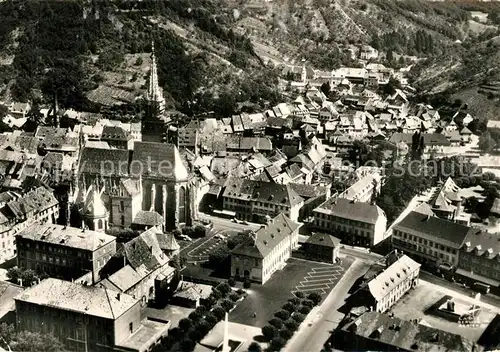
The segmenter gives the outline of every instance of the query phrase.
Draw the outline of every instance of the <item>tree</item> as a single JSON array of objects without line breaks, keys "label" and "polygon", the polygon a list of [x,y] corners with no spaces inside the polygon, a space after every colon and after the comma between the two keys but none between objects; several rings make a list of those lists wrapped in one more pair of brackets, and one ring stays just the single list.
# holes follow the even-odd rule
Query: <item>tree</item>
[{"label": "tree", "polygon": [[236,284],[236,280],[232,277],[230,278],[229,278],[227,282],[230,287],[234,287]]},{"label": "tree", "polygon": [[290,312],[285,310],[281,310],[277,312],[276,311],[275,316],[281,319],[282,320],[287,320],[290,316]]},{"label": "tree", "polygon": [[293,314],[292,318],[296,321],[300,323],[303,321],[304,321],[305,317],[303,314],[299,313],[294,313],[296,314]]},{"label": "tree", "polygon": [[301,301],[299,298],[293,297],[295,298],[292,298],[288,301],[291,303],[295,306],[299,306]]},{"label": "tree", "polygon": [[312,308],[314,307],[314,302],[310,300],[306,299],[308,300],[303,300],[302,303],[302,305],[307,307]]},{"label": "tree", "polygon": [[66,350],[62,343],[58,339],[52,335],[47,333],[40,333],[25,331],[20,331],[16,336],[10,344],[10,346],[13,351],[34,352],[42,351],[47,352],[62,352]]},{"label": "tree", "polygon": [[243,286],[245,289],[249,289],[251,286],[251,281],[249,279],[245,279],[244,284],[243,282]]},{"label": "tree", "polygon": [[21,269],[17,267],[9,268],[6,274],[8,279],[12,282],[17,284],[19,280],[19,278],[21,278],[22,271]]},{"label": "tree", "polygon": [[179,321],[179,327],[185,332],[187,332],[193,325],[193,321],[190,319],[188,318],[184,318]]},{"label": "tree", "polygon": [[254,341],[249,345],[248,352],[262,352],[262,348],[260,344]]},{"label": "tree", "polygon": [[285,303],[282,307],[284,311],[285,310],[291,313],[295,312],[295,311],[297,307],[298,306],[296,306],[290,302]]},{"label": "tree", "polygon": [[394,55],[392,50],[390,49],[388,49],[386,55],[386,59],[388,62],[392,62],[394,59]]},{"label": "tree", "polygon": [[269,322],[269,324],[273,326],[278,329],[280,329],[283,325],[283,321],[281,319],[277,318],[272,318]]},{"label": "tree", "polygon": [[183,352],[191,352],[194,348],[196,346],[196,342],[189,338],[186,338],[182,340],[180,346]]},{"label": "tree", "polygon": [[231,290],[231,288],[229,284],[227,283],[220,283],[216,288],[221,294],[222,297],[226,297]]},{"label": "tree", "polygon": [[277,331],[275,327],[269,325],[262,327],[262,335],[269,341],[273,339],[276,335]]},{"label": "tree", "polygon": [[308,299],[312,301],[315,304],[313,305],[318,305],[322,300],[322,296],[318,293],[317,292],[313,292],[308,295]]},{"label": "tree", "polygon": [[206,229],[205,227],[201,225],[198,225],[194,227],[194,237],[199,238],[205,237],[206,235]]},{"label": "tree", "polygon": [[219,321],[215,315],[211,312],[209,312],[205,315],[205,319],[208,324],[212,327]]},{"label": "tree", "polygon": [[212,311],[214,315],[219,321],[223,319],[225,315],[226,311],[220,306],[216,306]]},{"label": "tree", "polygon": [[8,343],[8,344],[14,339],[16,335],[16,331],[14,325],[5,323],[0,323],[0,346],[2,346],[7,349],[7,346],[3,346],[4,343]]},{"label": "tree", "polygon": [[230,253],[228,249],[222,246],[217,248],[213,251],[213,252],[209,254],[208,263],[209,266],[213,268],[217,268],[218,267],[229,257]]},{"label": "tree", "polygon": [[228,299],[224,299],[221,303],[222,308],[227,312],[228,312],[234,307],[234,303],[230,300]]},{"label": "tree", "polygon": [[279,333],[280,333],[280,337],[281,337],[286,341],[290,339],[293,335],[293,331],[292,331],[287,328],[283,328],[285,329],[281,329]]},{"label": "tree", "polygon": [[275,351],[279,351],[285,346],[286,342],[287,341],[280,337],[276,337],[272,339],[270,346],[271,350]]},{"label": "tree", "polygon": [[325,95],[326,96],[328,97],[331,91],[330,83],[328,82],[326,82],[321,85],[320,89]]},{"label": "tree", "polygon": [[486,131],[480,138],[478,145],[479,148],[484,152],[488,153],[492,151],[496,148],[497,144],[497,143],[493,138],[490,132]]},{"label": "tree", "polygon": [[299,326],[299,322],[293,319],[290,319],[286,321],[284,325],[285,325],[287,329],[289,329],[291,331],[295,331],[297,330]]},{"label": "tree", "polygon": [[309,312],[311,311],[311,308],[307,306],[302,306],[299,308],[299,312],[306,315],[310,313]]},{"label": "tree", "polygon": [[300,299],[302,299],[306,296],[305,295],[302,291],[297,291],[296,293],[295,291],[295,296]]},{"label": "tree", "polygon": [[240,295],[235,292],[234,292],[230,294],[229,297],[231,301],[235,302],[239,300],[240,296]]}]

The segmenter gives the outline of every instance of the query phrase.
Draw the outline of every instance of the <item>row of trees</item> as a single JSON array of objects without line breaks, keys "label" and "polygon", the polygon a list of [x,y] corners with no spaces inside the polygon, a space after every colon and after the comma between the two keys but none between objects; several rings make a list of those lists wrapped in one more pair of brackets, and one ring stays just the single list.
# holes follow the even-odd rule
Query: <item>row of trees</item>
[{"label": "row of trees", "polygon": [[200,340],[220,321],[224,318],[225,314],[231,310],[235,305],[245,294],[244,290],[233,291],[228,283],[223,283],[213,288],[212,292],[208,299],[204,300],[187,318],[184,318],[179,321],[179,326],[169,330],[168,336],[162,340],[161,344],[156,347],[155,351],[192,351]]},{"label": "row of trees", "polygon": [[318,305],[322,300],[322,296],[316,292],[310,293],[307,297],[301,292],[299,291],[295,293],[295,297],[290,299],[282,307],[282,309],[275,313],[275,317],[270,320],[268,325],[267,325],[262,328],[262,334],[267,341],[270,341],[269,349],[272,351],[279,351],[285,346],[287,342],[293,335],[313,307]]},{"label": "row of trees", "polygon": [[7,275],[8,280],[16,284],[22,283],[22,287],[29,287],[36,283],[39,280],[43,280],[49,276],[45,273],[38,273],[32,269],[28,269],[24,270],[17,267],[8,269],[6,276]]},{"label": "row of trees", "polygon": [[238,245],[244,242],[249,240],[251,234],[247,231],[243,231],[238,233],[234,236],[228,239],[227,243],[220,246],[212,252],[210,253],[209,258],[208,265],[213,268],[219,267],[222,263],[226,261],[230,255],[231,250],[232,250]]},{"label": "row of trees", "polygon": [[12,351],[35,352],[43,351],[46,352],[62,352],[67,350],[58,339],[49,333],[41,333],[25,331],[16,332],[14,325],[4,323],[0,323],[0,346],[6,350]]}]

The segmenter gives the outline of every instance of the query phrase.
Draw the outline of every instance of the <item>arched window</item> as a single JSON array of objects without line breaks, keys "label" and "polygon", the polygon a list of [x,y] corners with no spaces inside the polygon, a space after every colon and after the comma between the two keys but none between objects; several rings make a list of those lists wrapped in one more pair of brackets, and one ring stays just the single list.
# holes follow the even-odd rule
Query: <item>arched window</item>
[{"label": "arched window", "polygon": [[184,187],[180,187],[179,192],[179,206],[178,204],[179,212],[179,222],[181,223],[185,223],[186,221],[186,191]]},{"label": "arched window", "polygon": [[102,219],[99,219],[97,224],[97,228],[100,229],[104,228],[103,227],[103,223]]}]

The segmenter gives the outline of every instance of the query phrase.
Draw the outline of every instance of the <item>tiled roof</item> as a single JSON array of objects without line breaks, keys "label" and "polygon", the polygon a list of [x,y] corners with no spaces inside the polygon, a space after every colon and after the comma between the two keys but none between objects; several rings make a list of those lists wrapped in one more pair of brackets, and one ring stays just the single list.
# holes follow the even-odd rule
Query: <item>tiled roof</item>
[{"label": "tiled roof", "polygon": [[359,318],[343,327],[342,330],[347,331],[354,330],[356,335],[366,338],[376,340],[376,346],[384,345],[393,350],[437,352],[480,352],[482,349],[474,342],[465,338],[459,334],[454,334],[423,325],[404,320],[384,314],[376,312],[367,312]]},{"label": "tiled roof", "polygon": [[272,182],[265,182],[250,180],[246,180],[231,178],[226,184],[226,188],[223,195],[224,197],[228,197],[255,201],[259,201],[276,204],[292,206],[296,205],[303,201],[303,198],[301,197],[288,185],[277,184]]},{"label": "tiled roof", "polygon": [[129,158],[129,150],[113,149],[84,148],[81,155],[79,170],[80,173],[85,173],[109,175],[128,175]]},{"label": "tiled roof", "polygon": [[109,319],[116,319],[122,315],[139,301],[128,295],[122,294],[118,297],[117,293],[103,288],[88,286],[52,278],[47,278],[38,284],[27,289],[15,298],[16,300],[44,306],[48,306],[56,308]]},{"label": "tiled roof", "polygon": [[[124,292],[128,290],[134,286],[142,280],[142,277],[129,265],[124,266],[124,267],[100,282],[100,285],[113,290],[114,286],[122,292]],[[111,285],[108,284],[111,283]]]},{"label": "tiled roof", "polygon": [[493,234],[476,229],[471,229],[467,235],[465,239],[463,245],[461,249],[467,252],[473,252],[479,256],[484,256],[491,259],[495,258],[500,261],[500,234]]},{"label": "tiled roof", "polygon": [[235,136],[227,142],[227,149],[244,150],[249,150],[253,149],[261,151],[272,151],[272,144],[270,139],[266,137],[243,137]]},{"label": "tiled roof", "polygon": [[384,212],[378,206],[363,202],[356,202],[343,198],[332,197],[313,211],[327,214],[338,217],[372,224],[376,223],[380,216],[385,216]]},{"label": "tiled roof", "polygon": [[327,187],[320,186],[316,185],[312,185],[295,183],[289,183],[289,186],[299,195],[305,199],[313,198],[318,197],[327,193]]},{"label": "tiled roof", "polygon": [[101,138],[103,140],[123,141],[127,141],[133,138],[132,137],[127,131],[126,132],[123,128],[116,126],[105,126],[102,131]]},{"label": "tiled roof", "polygon": [[306,243],[309,244],[333,248],[337,248],[338,247],[340,243],[340,239],[328,234],[314,232],[307,240]]},{"label": "tiled roof", "polygon": [[130,166],[130,171],[132,175],[153,176],[160,176],[164,178],[168,178],[178,180],[187,180],[189,176],[187,169],[183,162],[176,146],[172,144],[157,143],[149,142],[136,142],[134,145],[133,157]]},{"label": "tiled roof", "polygon": [[18,235],[20,237],[31,240],[56,244],[67,247],[94,251],[111,242],[116,240],[115,237],[101,233],[89,230],[84,230],[77,228],[52,224],[48,225],[36,223],[22,230]]},{"label": "tiled roof", "polygon": [[[168,262],[168,257],[163,254],[157,239],[156,231],[150,229],[150,230],[144,232],[137,237],[124,244],[123,249],[129,264],[144,277],[145,276],[154,270],[167,264]],[[140,271],[142,266],[143,271]]]},{"label": "tiled roof", "polygon": [[212,286],[182,281],[173,297],[186,299],[190,300],[195,301],[199,299],[205,299],[209,297],[212,291]]},{"label": "tiled roof", "polygon": [[254,240],[249,234],[249,238],[247,241],[240,244],[232,250],[232,254],[251,256],[252,257],[264,258],[273,251],[275,247],[301,226],[291,220],[283,214],[280,214],[270,221],[268,225],[260,229],[254,234],[255,238]]},{"label": "tiled roof", "polygon": [[420,233],[424,237],[440,243],[446,244],[457,249],[461,247],[470,229],[468,226],[463,225],[447,220],[436,217],[426,215],[413,211],[412,211],[393,228],[396,230],[409,230]]},{"label": "tiled roof", "polygon": [[44,187],[37,187],[37,188],[27,193],[16,200],[9,201],[6,205],[9,211],[7,214],[7,218],[10,215],[15,218],[23,218],[31,213],[36,214],[48,208],[58,205],[59,203],[55,197],[53,192],[48,190]]},{"label": "tiled roof", "polygon": [[409,276],[420,268],[420,264],[416,262],[404,254],[403,256],[393,263],[368,283],[368,289],[376,301],[379,301],[393,290]]},{"label": "tiled roof", "polygon": [[163,218],[160,214],[155,211],[146,211],[140,210],[136,215],[133,220],[133,224],[143,225],[147,226],[151,226],[162,225],[163,223]]}]

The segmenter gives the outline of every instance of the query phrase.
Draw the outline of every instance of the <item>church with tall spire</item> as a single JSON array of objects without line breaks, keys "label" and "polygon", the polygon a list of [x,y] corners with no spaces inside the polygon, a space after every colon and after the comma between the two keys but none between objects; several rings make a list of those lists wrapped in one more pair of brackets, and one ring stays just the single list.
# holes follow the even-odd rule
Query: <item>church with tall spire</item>
[{"label": "church with tall spire", "polygon": [[159,86],[157,70],[156,58],[155,54],[154,41],[152,43],[151,64],[149,82],[148,92],[146,97],[149,102],[157,104],[158,109],[158,113],[162,114],[165,110],[165,106],[166,104],[162,88]]}]

